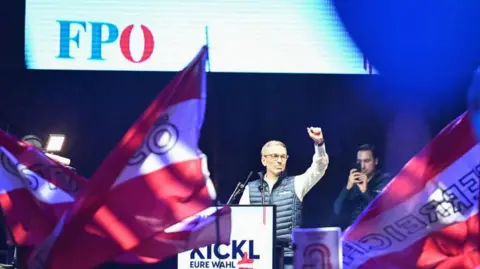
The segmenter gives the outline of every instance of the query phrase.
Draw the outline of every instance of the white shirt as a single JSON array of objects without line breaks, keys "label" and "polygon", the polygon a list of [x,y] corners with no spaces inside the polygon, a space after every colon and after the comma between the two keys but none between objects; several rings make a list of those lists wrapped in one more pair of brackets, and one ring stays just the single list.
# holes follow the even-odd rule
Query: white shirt
[{"label": "white shirt", "polygon": [[[325,144],[319,146],[315,146],[315,153],[313,156],[313,160],[311,165],[306,172],[300,175],[294,176],[294,184],[295,192],[299,200],[302,201],[306,194],[312,189],[315,184],[317,184],[324,175],[328,166],[329,160],[327,152],[326,154]],[[249,190],[249,186],[247,184],[240,200],[239,204],[250,204]],[[265,176],[264,178],[269,187],[270,192],[273,186],[276,181],[269,180]]]}]

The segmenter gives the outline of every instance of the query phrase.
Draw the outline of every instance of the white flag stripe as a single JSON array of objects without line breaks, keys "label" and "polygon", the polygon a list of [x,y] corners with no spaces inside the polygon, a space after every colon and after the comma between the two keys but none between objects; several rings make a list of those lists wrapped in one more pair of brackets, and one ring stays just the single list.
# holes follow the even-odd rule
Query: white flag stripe
[{"label": "white flag stripe", "polygon": [[61,189],[56,187],[50,182],[29,169],[18,161],[10,152],[3,147],[0,147],[1,154],[5,156],[6,159],[1,160],[4,162],[9,162],[10,166],[15,171],[7,171],[5,167],[6,163],[2,163],[0,167],[0,178],[2,179],[0,182],[1,185],[0,194],[10,192],[19,189],[26,189],[32,193],[37,199],[43,202],[51,204],[60,203],[68,203],[74,201],[73,197]]},{"label": "white flag stripe", "polygon": [[214,214],[218,211],[221,210],[221,207],[208,207],[200,212],[187,218],[183,220],[178,223],[171,226],[166,229],[165,230],[166,233],[172,233],[184,231],[188,231],[191,225],[192,221],[200,217],[205,217],[210,216]]},{"label": "white flag stripe", "polygon": [[[141,158],[145,153],[146,159],[137,165],[126,166],[120,174],[112,188],[118,186],[119,184],[143,174],[147,174],[156,171],[174,163],[197,159],[202,153],[197,148],[199,132],[196,128],[196,125],[192,125],[192,122],[196,122],[198,117],[197,112],[199,108],[206,101],[198,99],[191,99],[174,105],[164,114],[168,116],[168,122],[160,123],[162,119],[159,120],[159,125],[153,127],[147,135],[144,142],[135,157]],[[183,113],[174,113],[178,109]],[[153,150],[158,153],[152,153]]]},{"label": "white flag stripe", "polygon": [[[478,192],[479,180],[479,174],[474,172],[474,168],[480,166],[480,147],[478,144],[430,181],[422,192],[418,193],[402,203],[368,221],[356,223],[355,230],[362,230],[375,231],[375,234],[369,234],[361,239],[353,241],[348,240],[350,229],[344,234],[344,245],[353,242],[356,246],[369,251],[350,253],[351,257],[345,257],[347,268],[355,268],[364,263],[370,258],[388,254],[405,249],[417,241],[432,233],[457,222],[461,222],[478,213],[478,206],[473,206],[479,201],[474,199]],[[454,210],[451,201],[445,199],[445,190],[450,188],[447,194],[455,195],[456,202],[462,202],[471,206],[461,212]],[[432,201],[439,201],[438,205],[430,209],[424,206]],[[437,207],[441,207],[445,216],[441,216]],[[376,240],[377,247],[372,247],[371,243]],[[385,244],[380,251],[378,244]],[[430,216],[438,219],[434,221],[430,220]],[[420,214],[423,206],[424,214]],[[402,238],[402,240],[395,239]]]},{"label": "white flag stripe", "polygon": [[210,172],[208,168],[208,162],[207,157],[205,154],[201,154],[200,156],[201,160],[202,174],[203,172],[204,177],[206,180],[206,185],[209,195],[212,200],[216,200],[217,196],[214,184],[210,177]]}]

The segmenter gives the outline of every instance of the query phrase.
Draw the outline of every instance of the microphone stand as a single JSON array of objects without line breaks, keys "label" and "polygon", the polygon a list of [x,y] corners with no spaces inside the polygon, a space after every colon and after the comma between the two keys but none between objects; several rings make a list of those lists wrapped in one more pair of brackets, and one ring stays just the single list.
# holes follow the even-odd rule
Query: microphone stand
[{"label": "microphone stand", "polygon": [[262,205],[266,204],[265,203],[265,197],[264,186],[265,188],[264,184],[264,180],[263,178],[264,176],[262,172],[259,172],[258,174],[260,178],[260,188],[262,199]]},{"label": "microphone stand", "polygon": [[229,205],[233,202],[240,193],[243,193],[244,190],[253,173],[251,170],[247,177],[244,183],[238,182],[238,183],[235,189],[228,200],[226,204]]}]

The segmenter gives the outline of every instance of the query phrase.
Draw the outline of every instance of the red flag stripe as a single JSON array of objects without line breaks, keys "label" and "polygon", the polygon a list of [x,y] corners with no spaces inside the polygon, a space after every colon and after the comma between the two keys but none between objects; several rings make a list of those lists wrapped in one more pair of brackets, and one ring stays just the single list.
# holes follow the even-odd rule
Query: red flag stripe
[{"label": "red flag stripe", "polygon": [[[0,204],[4,211],[5,216],[5,224],[10,228],[17,243],[21,245],[34,245],[40,243],[51,231],[54,224],[51,220],[44,218],[43,214],[44,213],[37,208],[37,204],[33,201],[32,196],[26,189],[18,189],[8,193],[4,193],[0,195]],[[34,228],[37,232],[32,233],[30,227]],[[13,210],[15,204],[15,212]]]}]

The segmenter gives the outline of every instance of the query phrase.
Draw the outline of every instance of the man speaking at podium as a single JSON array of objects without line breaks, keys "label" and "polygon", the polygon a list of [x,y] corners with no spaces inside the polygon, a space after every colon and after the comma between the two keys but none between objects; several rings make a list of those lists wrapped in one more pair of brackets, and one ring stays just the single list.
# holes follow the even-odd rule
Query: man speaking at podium
[{"label": "man speaking at podium", "polygon": [[277,209],[276,216],[276,226],[277,238],[281,240],[289,243],[289,247],[285,248],[285,265],[291,264],[292,250],[290,246],[292,229],[300,227],[302,218],[302,202],[304,197],[312,188],[324,175],[328,165],[329,159],[325,149],[324,139],[321,128],[315,127],[309,127],[307,130],[308,134],[315,144],[315,152],[312,163],[305,173],[295,176],[284,176],[284,172],[288,158],[286,145],[279,141],[269,141],[262,147],[261,154],[261,161],[266,170],[265,175],[261,178],[248,183],[240,200],[240,204],[275,204]]}]

